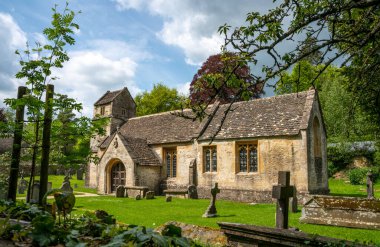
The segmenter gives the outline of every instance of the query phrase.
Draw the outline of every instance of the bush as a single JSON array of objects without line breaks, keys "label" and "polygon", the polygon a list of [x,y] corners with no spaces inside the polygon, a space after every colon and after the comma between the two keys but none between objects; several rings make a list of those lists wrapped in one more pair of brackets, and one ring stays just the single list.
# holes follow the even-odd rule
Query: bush
[{"label": "bush", "polygon": [[[372,148],[370,143],[360,142],[355,143],[338,143],[331,145],[327,147],[328,171],[330,176],[337,172],[345,169],[352,161],[356,157],[365,156],[372,164],[376,158],[375,150]],[[380,161],[380,153],[379,155],[379,163]]]},{"label": "bush", "polygon": [[368,170],[369,169],[363,168],[357,168],[349,171],[349,179],[350,183],[354,185],[365,184],[366,182],[366,177]]},{"label": "bush", "polygon": [[374,182],[378,179],[380,170],[379,169],[378,167],[373,167],[369,168],[359,168],[353,169],[349,171],[349,178],[350,184],[357,185],[362,184],[360,185],[366,184],[367,174],[370,170],[372,173]]}]

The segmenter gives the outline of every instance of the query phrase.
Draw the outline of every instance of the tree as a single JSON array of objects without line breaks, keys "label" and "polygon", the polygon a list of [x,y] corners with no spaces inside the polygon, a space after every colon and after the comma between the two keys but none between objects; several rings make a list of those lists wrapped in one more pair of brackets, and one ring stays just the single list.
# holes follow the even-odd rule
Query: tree
[{"label": "tree", "polygon": [[[343,1],[337,0],[323,0],[319,1],[301,0],[284,0],[275,8],[262,15],[257,12],[247,13],[246,24],[231,30],[231,26],[226,24],[220,27],[219,32],[225,36],[224,50],[231,49],[238,52],[241,58],[254,66],[258,65],[259,60],[266,59],[271,61],[267,64],[262,66],[262,73],[259,71],[252,74],[253,81],[261,81],[267,83],[274,79],[278,82],[282,74],[294,65],[319,51],[321,55],[319,60],[314,63],[323,65],[310,83],[313,86],[316,79],[333,63],[349,68],[349,83],[362,105],[367,105],[366,109],[372,109],[375,115],[372,120],[379,124],[380,118],[379,102],[380,94],[374,88],[380,88],[379,80],[373,80],[374,76],[380,71],[380,56],[378,52],[380,45],[378,41],[380,37],[380,0]],[[313,44],[312,49],[303,49],[311,39]],[[251,87],[241,86],[243,93]],[[217,97],[216,93],[211,97]]]},{"label": "tree", "polygon": [[[190,86],[190,105],[194,106],[202,104],[207,104],[214,103],[217,97],[221,104],[232,102],[241,101],[245,99],[258,98],[263,94],[263,88],[261,83],[255,83],[252,76],[250,74],[250,69],[247,63],[239,60],[239,56],[235,53],[227,52],[228,53],[214,55],[210,56],[203,64],[194,76]],[[250,94],[241,94],[238,85],[248,86],[247,91]]]},{"label": "tree", "polygon": [[186,98],[180,95],[176,89],[171,89],[164,85],[160,83],[155,84],[151,92],[146,91],[135,96],[135,100],[137,111],[137,116],[141,116],[156,113],[168,111],[181,109],[182,105],[186,102]]},{"label": "tree", "polygon": [[[43,108],[44,104],[41,99],[46,92],[47,84],[52,82],[58,78],[52,76],[52,68],[63,68],[63,63],[69,60],[65,47],[67,45],[75,45],[75,39],[73,38],[74,30],[80,27],[73,21],[76,13],[68,8],[68,2],[66,5],[62,13],[58,12],[57,5],[52,8],[53,13],[52,18],[51,27],[46,28],[42,31],[46,37],[47,43],[43,45],[37,41],[35,48],[30,48],[28,44],[26,50],[21,53],[18,51],[15,52],[20,56],[20,63],[21,67],[20,71],[16,74],[16,78],[26,80],[25,84],[28,88],[28,92],[22,99],[6,99],[5,103],[13,108],[24,105],[28,108],[26,114],[28,122],[34,125],[32,137],[32,165],[28,191],[30,191],[33,180],[36,161],[39,152],[40,132],[43,113]],[[76,103],[71,105],[66,105],[67,108],[79,109]],[[40,174],[46,178],[48,174]],[[24,137],[29,136],[26,132]],[[28,193],[28,200],[30,197],[30,193]],[[15,190],[16,188],[11,188]]]},{"label": "tree", "polygon": [[[368,121],[369,115],[361,109],[355,100],[353,94],[346,88],[350,79],[344,73],[344,69],[333,66],[329,66],[314,82],[314,86],[318,91],[328,137],[330,141],[352,141],[370,139],[375,139],[374,135],[377,131],[376,125]],[[277,82],[275,91],[277,94],[292,93],[306,90],[310,87],[310,83],[315,77],[323,65],[313,65],[309,62],[305,60],[296,64],[291,72],[286,72],[282,74],[281,81]]]}]

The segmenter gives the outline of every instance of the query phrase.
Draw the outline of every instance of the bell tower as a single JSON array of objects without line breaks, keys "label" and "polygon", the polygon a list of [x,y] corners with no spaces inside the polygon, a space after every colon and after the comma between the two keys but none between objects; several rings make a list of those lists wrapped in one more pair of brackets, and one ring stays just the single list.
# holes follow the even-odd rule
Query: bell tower
[{"label": "bell tower", "polygon": [[108,124],[105,127],[105,136],[96,138],[98,140],[91,141],[91,148],[95,148],[101,140],[103,140],[108,136],[112,135],[116,130],[130,118],[135,117],[136,113],[136,105],[130,93],[125,86],[123,89],[115,91],[107,91],[99,100],[95,102],[94,106],[94,110],[93,119],[108,118],[109,120]]}]

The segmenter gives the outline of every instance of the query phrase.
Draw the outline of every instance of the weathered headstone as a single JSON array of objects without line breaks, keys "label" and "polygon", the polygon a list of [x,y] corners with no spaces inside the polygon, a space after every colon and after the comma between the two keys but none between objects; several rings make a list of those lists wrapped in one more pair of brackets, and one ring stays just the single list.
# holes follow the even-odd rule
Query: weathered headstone
[{"label": "weathered headstone", "polygon": [[191,185],[189,186],[188,187],[188,198],[193,199],[198,199],[197,188],[195,185]]},{"label": "weathered headstone", "polygon": [[189,185],[195,185],[196,175],[196,160],[194,159],[192,159],[189,166]]},{"label": "weathered headstone", "polygon": [[220,189],[218,187],[218,183],[215,183],[214,188],[211,189],[211,194],[212,196],[210,204],[206,211],[203,215],[202,217],[208,218],[212,217],[216,217],[217,216],[217,212],[215,204],[216,202],[216,196],[219,192],[220,194]]},{"label": "weathered headstone", "polygon": [[30,202],[31,203],[38,203],[39,201],[39,196],[40,186],[39,181],[34,181],[34,183],[32,187],[32,196]]},{"label": "weathered headstone", "polygon": [[138,194],[135,196],[135,200],[141,200],[141,196],[142,195]]},{"label": "weathered headstone", "polygon": [[290,172],[288,171],[279,171],[278,176],[278,185],[274,186],[273,187],[272,194],[272,198],[276,198],[277,200],[276,211],[276,227],[282,229],[287,229],[288,227],[289,200],[289,198],[293,196],[294,190],[294,186],[290,186]]},{"label": "weathered headstone", "polygon": [[125,187],[123,185],[119,185],[116,189],[116,197],[124,197],[125,193]]},{"label": "weathered headstone", "polygon": [[78,184],[75,183],[74,186],[74,188],[78,188]]},{"label": "weathered headstone", "polygon": [[372,199],[374,199],[374,195],[373,180],[373,175],[371,171],[370,170],[367,174],[367,198]]},{"label": "weathered headstone", "polygon": [[28,182],[23,178],[22,178],[19,183],[18,189],[18,193],[21,194],[23,194],[25,191],[28,185]]},{"label": "weathered headstone", "polygon": [[298,212],[298,204],[297,199],[298,201],[297,195],[297,191],[295,186],[294,185],[293,195],[294,196],[290,198],[290,204],[289,202],[290,210],[291,212],[296,213]]},{"label": "weathered headstone", "polygon": [[47,187],[47,191],[50,191],[52,188],[52,182],[48,182]]},{"label": "weathered headstone", "polygon": [[148,191],[146,194],[146,199],[154,199],[154,193],[155,195],[154,191]]},{"label": "weathered headstone", "polygon": [[78,168],[76,172],[77,180],[83,180],[83,175],[84,173],[83,168],[79,168],[79,170]]},{"label": "weathered headstone", "polygon": [[166,202],[171,202],[172,200],[172,196],[167,196],[166,198]]},{"label": "weathered headstone", "polygon": [[67,176],[65,176],[64,180],[60,189],[65,192],[71,192],[72,194],[73,190],[73,189],[70,184],[69,178],[68,174]]}]

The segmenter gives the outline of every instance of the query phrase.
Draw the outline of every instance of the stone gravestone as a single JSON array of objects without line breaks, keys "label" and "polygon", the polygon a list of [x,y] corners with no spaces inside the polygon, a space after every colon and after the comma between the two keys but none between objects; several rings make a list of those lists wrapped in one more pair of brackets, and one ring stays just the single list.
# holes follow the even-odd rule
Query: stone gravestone
[{"label": "stone gravestone", "polygon": [[64,180],[60,189],[65,192],[71,192],[72,194],[73,190],[73,189],[70,184],[69,178],[68,174],[67,176],[65,176]]},{"label": "stone gravestone", "polygon": [[197,188],[195,185],[191,185],[189,186],[188,187],[188,198],[193,199],[198,199]]},{"label": "stone gravestone", "polygon": [[215,183],[214,188],[211,189],[211,194],[212,196],[210,204],[206,211],[203,215],[202,217],[208,218],[212,217],[216,217],[217,215],[217,211],[215,206],[216,200],[216,196],[219,192],[220,194],[220,189],[218,187],[218,183]]},{"label": "stone gravestone", "polygon": [[40,185],[39,181],[34,181],[34,183],[32,187],[32,196],[30,200],[30,203],[38,203],[39,201],[39,197]]},{"label": "stone gravestone", "polygon": [[172,200],[172,196],[167,196],[166,198],[166,202],[171,202]]},{"label": "stone gravestone", "polygon": [[154,199],[154,191],[148,191],[146,194],[146,199]]},{"label": "stone gravestone", "polygon": [[76,172],[77,180],[83,180],[83,175],[84,173],[83,168],[79,168],[79,170],[78,168]]},{"label": "stone gravestone", "polygon": [[119,185],[116,189],[116,197],[124,197],[125,193],[125,187],[123,185]]},{"label": "stone gravestone", "polygon": [[278,185],[274,186],[273,187],[272,194],[272,198],[276,198],[277,200],[276,211],[276,227],[282,229],[287,229],[288,227],[289,200],[289,198],[293,196],[294,190],[294,186],[290,186],[290,172],[288,171],[279,171],[278,176]]},{"label": "stone gravestone", "polygon": [[28,187],[28,183],[23,177],[20,181],[18,188],[18,192],[19,194],[23,194],[27,188]]},{"label": "stone gravestone", "polygon": [[367,198],[370,199],[374,199],[374,195],[373,180],[373,175],[371,171],[370,170],[367,174]]},{"label": "stone gravestone", "polygon": [[291,212],[296,213],[298,212],[298,204],[297,199],[298,201],[297,195],[297,191],[295,186],[294,185],[293,195],[290,199],[289,205],[290,209]]},{"label": "stone gravestone", "polygon": [[52,189],[52,182],[48,182],[47,187],[47,191],[53,190]]}]

